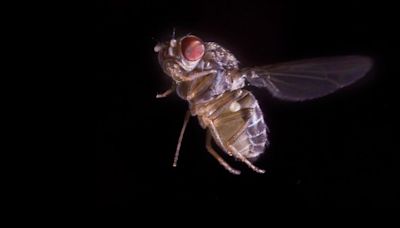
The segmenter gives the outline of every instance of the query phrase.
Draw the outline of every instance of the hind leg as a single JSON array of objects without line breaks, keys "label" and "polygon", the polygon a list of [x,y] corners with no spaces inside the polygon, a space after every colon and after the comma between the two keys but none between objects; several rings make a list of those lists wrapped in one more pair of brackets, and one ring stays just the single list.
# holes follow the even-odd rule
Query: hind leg
[{"label": "hind leg", "polygon": [[[265,173],[265,170],[259,168],[252,164],[241,152],[236,150],[233,145],[245,131],[246,131],[249,124],[249,123],[248,119],[245,124],[243,124],[233,136],[227,141],[225,146],[228,150],[229,151],[228,153],[233,155],[236,158],[243,162],[247,165],[254,171],[258,173]],[[251,109],[248,110],[250,116],[253,110]]]},{"label": "hind leg", "polygon": [[229,149],[235,158],[236,158],[243,162],[250,168],[254,171],[261,174],[265,173],[265,170],[259,168],[254,165],[244,156],[240,153],[236,152],[234,147],[230,145],[231,146],[228,146]]},{"label": "hind leg", "polygon": [[219,155],[217,153],[212,147],[211,142],[212,136],[209,130],[208,130],[206,134],[206,148],[211,155],[227,170],[233,174],[238,175],[240,174],[240,171],[233,168]]},{"label": "hind leg", "polygon": [[[250,117],[253,113],[254,109],[242,109],[242,110],[228,114],[223,117],[218,119],[219,122],[225,123],[238,118],[245,120],[241,125],[230,137],[225,140],[221,140],[219,133],[212,121],[210,121],[210,130],[214,132],[215,138],[220,141],[220,144],[222,144],[222,148],[230,155],[241,161],[254,171],[258,173],[265,173],[265,170],[259,168],[252,164],[242,153],[242,151],[238,151],[233,145],[239,138],[243,134],[244,134],[247,129],[249,122]],[[212,136],[208,133],[210,138]]]},{"label": "hind leg", "polygon": [[249,108],[247,109],[242,109],[236,112],[233,112],[226,115],[224,117],[218,118],[218,122],[226,123],[232,120],[239,118],[243,120],[240,126],[234,132],[231,137],[227,138],[223,143],[223,147],[224,147],[227,153],[233,156],[244,163],[250,168],[254,171],[258,173],[265,173],[265,170],[259,168],[254,165],[247,159],[245,155],[242,154],[243,150],[249,150],[250,144],[246,147],[238,149],[234,145],[239,139],[246,131],[249,125],[250,118],[254,113],[254,109]]}]

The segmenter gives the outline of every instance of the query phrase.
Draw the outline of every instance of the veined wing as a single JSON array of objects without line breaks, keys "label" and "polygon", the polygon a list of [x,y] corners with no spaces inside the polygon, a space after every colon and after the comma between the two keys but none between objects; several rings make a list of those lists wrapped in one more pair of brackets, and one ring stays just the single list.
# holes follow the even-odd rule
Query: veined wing
[{"label": "veined wing", "polygon": [[250,84],[257,87],[266,87],[273,96],[284,100],[295,101],[299,101],[321,97],[329,94],[339,89],[349,85],[361,78],[369,71],[372,65],[372,61],[369,57],[361,56],[343,56],[339,57],[331,57],[308,59],[259,67],[247,68],[242,69],[242,73]]}]

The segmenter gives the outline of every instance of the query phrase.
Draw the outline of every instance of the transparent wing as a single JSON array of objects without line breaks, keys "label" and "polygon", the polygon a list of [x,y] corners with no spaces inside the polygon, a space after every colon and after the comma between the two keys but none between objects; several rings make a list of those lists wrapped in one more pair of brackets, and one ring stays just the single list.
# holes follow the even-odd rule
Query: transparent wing
[{"label": "transparent wing", "polygon": [[243,69],[243,74],[251,85],[258,87],[266,87],[272,95],[281,99],[293,101],[298,101],[316,98],[329,94],[356,81],[365,75],[370,69],[372,65],[372,61],[369,57],[361,56],[343,56],[339,57],[331,57],[308,59],[266,66],[249,68]]}]

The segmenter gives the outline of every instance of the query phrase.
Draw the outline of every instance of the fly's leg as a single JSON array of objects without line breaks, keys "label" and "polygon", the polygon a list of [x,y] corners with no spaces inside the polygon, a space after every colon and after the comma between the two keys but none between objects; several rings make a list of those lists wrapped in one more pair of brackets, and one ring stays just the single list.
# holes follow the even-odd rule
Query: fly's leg
[{"label": "fly's leg", "polygon": [[[249,121],[247,120],[241,127],[241,128],[237,130],[233,136],[228,140],[226,144],[228,145],[232,145],[242,134],[247,128],[249,124]],[[249,119],[252,114],[253,114],[254,110],[252,109],[246,109],[241,111],[245,111],[245,114],[247,118],[246,119]]]},{"label": "fly's leg", "polygon": [[[236,150],[232,145],[238,138],[247,128],[248,124],[248,121],[225,143],[222,141],[213,122],[214,121],[208,121],[211,132],[213,132],[214,137],[217,143],[218,142],[224,148],[226,148],[226,152],[231,156],[233,156],[243,162],[250,168],[254,171],[258,173],[265,173],[265,170],[259,168],[252,164],[247,158],[237,151]],[[239,114],[237,113],[232,113],[232,115],[227,116],[223,119],[227,120],[229,118],[233,118]],[[248,110],[247,111],[249,116],[251,113],[250,109],[246,109],[242,111]]]},{"label": "fly's leg", "polygon": [[250,168],[254,171],[258,173],[265,173],[265,170],[259,168],[254,165],[241,153],[234,148],[233,145],[238,138],[242,135],[247,128],[249,123],[250,116],[252,115],[254,110],[252,109],[243,109],[238,112],[234,112],[222,118],[218,119],[218,121],[222,121],[223,122],[228,121],[231,119],[239,118],[238,117],[239,114],[242,118],[246,120],[246,122],[234,133],[232,137],[231,137],[223,144],[227,151],[227,153],[232,155],[236,158],[243,162]]},{"label": "fly's leg", "polygon": [[206,148],[211,155],[227,170],[233,174],[238,175],[240,174],[240,171],[233,168],[219,155],[217,153],[212,147],[211,141],[212,137],[212,136],[209,130],[207,130],[206,137]]},{"label": "fly's leg", "polygon": [[191,81],[198,78],[206,76],[213,73],[217,73],[217,70],[206,70],[208,71],[204,71],[192,73],[186,76],[180,76],[180,79],[183,81]]},{"label": "fly's leg", "polygon": [[[207,126],[209,127],[211,133],[214,138],[215,142],[222,148],[224,148],[224,144],[221,138],[218,133],[217,129],[213,122],[209,119],[208,118],[204,118],[205,121]],[[229,156],[230,156],[234,155],[229,151],[225,151],[227,152]]]},{"label": "fly's leg", "polygon": [[258,173],[262,173],[261,174],[265,173],[265,170],[259,168],[254,165],[244,156],[240,153],[236,152],[234,147],[230,145],[229,146],[228,148],[232,151],[232,152],[234,156],[243,162],[247,165],[254,171]]},{"label": "fly's leg", "polygon": [[228,101],[225,103],[217,104],[217,103],[214,105],[220,105],[215,107],[217,109],[208,117],[211,118],[213,120],[214,120],[223,113],[228,106],[232,106],[233,103],[237,103],[237,102],[233,100],[238,100],[247,95],[243,93],[239,90],[236,94],[235,92],[233,99]]},{"label": "fly's leg", "polygon": [[173,167],[176,167],[179,155],[179,151],[180,151],[181,144],[186,127],[190,117],[190,111],[187,111],[185,115],[184,121],[183,124],[178,141],[178,142],[174,158]]},{"label": "fly's leg", "polygon": [[192,100],[196,95],[200,94],[208,89],[211,85],[212,81],[208,80],[203,80],[199,82],[201,83],[196,83],[190,87],[190,93],[189,91],[186,97],[186,100]]},{"label": "fly's leg", "polygon": [[164,98],[168,96],[175,91],[176,87],[176,85],[174,82],[171,87],[171,88],[164,92],[160,94],[158,94],[157,93],[156,98]]},{"label": "fly's leg", "polygon": [[[247,128],[249,124],[249,118],[246,118],[247,120],[245,124],[243,124],[241,128],[227,141],[226,145],[227,147],[231,154],[238,159],[243,162],[247,165],[253,170],[258,173],[265,173],[265,170],[259,168],[254,165],[244,156],[239,152],[232,146],[235,142],[244,132]],[[247,111],[246,115],[249,117],[250,117],[254,110],[252,109],[246,109],[241,111]]]},{"label": "fly's leg", "polygon": [[204,115],[208,117],[208,118],[212,118],[214,117],[216,112],[219,114],[220,113],[224,110],[224,108],[234,100],[238,98],[242,95],[242,91],[238,90],[232,93],[226,93],[219,97],[214,100],[210,101],[206,106],[197,106],[196,104],[192,105],[192,109],[194,114],[195,113],[198,115]]},{"label": "fly's leg", "polygon": [[[218,115],[222,114],[220,110],[216,110],[213,114],[213,118],[203,117],[203,120],[209,128],[212,135],[217,144],[222,148],[226,148],[227,143],[224,142],[220,136],[217,127],[214,122],[217,120],[219,122],[224,122],[229,121],[233,119],[240,118],[243,116],[247,119],[250,114],[250,109],[245,109],[240,112],[234,112],[227,115],[222,118],[217,118],[220,116],[214,116],[214,113],[218,113]],[[233,156],[233,155],[229,149],[225,151],[229,154],[227,155]],[[237,137],[242,133],[238,131],[232,136],[239,135],[235,137]],[[223,108],[225,105],[224,103]]]}]

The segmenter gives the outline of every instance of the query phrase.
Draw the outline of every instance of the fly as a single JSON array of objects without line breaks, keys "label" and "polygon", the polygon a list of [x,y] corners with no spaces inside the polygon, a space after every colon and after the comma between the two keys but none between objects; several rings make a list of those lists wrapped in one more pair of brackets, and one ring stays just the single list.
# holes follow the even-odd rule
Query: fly
[{"label": "fly", "polygon": [[257,167],[253,163],[265,150],[269,143],[268,136],[269,130],[264,120],[262,111],[256,99],[252,93],[244,88],[247,84],[257,87],[265,88],[274,98],[290,101],[302,101],[318,98],[332,93],[353,83],[364,76],[371,69],[372,63],[370,57],[360,56],[345,56],[316,58],[256,67],[240,68],[238,61],[230,51],[214,42],[204,42],[199,37],[192,35],[187,35],[176,39],[174,36],[171,40],[156,45],[154,49],[158,54],[158,60],[161,67],[166,74],[173,79],[172,87],[162,94],[158,94],[157,98],[165,97],[176,91],[179,97],[187,101],[189,105],[180,134],[175,154],[173,166],[177,165],[181,142],[190,116],[197,116],[201,127],[206,129],[206,149],[225,169],[234,174],[240,174],[240,171],[230,166],[217,152],[212,146],[212,139],[221,150],[238,160],[246,164],[249,168],[258,173],[262,173],[266,171]]}]

